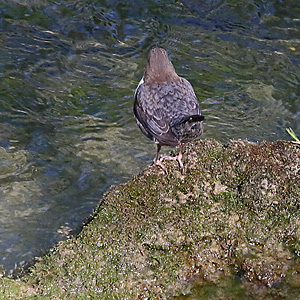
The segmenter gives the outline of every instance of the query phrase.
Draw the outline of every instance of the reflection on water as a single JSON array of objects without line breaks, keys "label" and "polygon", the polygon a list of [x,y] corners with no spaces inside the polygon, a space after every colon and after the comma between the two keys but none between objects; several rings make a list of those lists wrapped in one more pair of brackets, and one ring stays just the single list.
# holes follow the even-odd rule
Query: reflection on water
[{"label": "reflection on water", "polygon": [[291,127],[300,135],[299,82],[299,18],[300,6],[292,1],[206,1],[202,3],[198,1],[60,1],[28,0],[24,1],[5,1],[0,4],[0,123],[0,262],[9,272],[50,248],[70,231],[78,229],[83,219],[90,214],[110,185],[124,181],[150,163],[155,153],[155,146],[142,135],[136,125],[132,112],[133,92],[144,70],[148,51],[152,46],[159,45],[167,48],[178,73],[192,82],[206,118],[204,138],[214,138],[226,143],[231,139],[241,138],[256,141],[265,140],[290,139],[284,128]]}]

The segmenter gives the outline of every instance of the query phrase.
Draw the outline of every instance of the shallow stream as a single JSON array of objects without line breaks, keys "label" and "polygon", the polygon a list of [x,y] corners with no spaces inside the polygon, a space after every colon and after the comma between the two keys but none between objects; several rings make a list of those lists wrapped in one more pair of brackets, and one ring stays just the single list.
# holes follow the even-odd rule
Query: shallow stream
[{"label": "shallow stream", "polygon": [[291,139],[285,129],[291,126],[300,137],[300,69],[300,4],[296,1],[230,1],[213,0],[207,1],[95,1],[16,0],[1,2],[0,7],[0,258],[0,265],[10,273],[35,257],[42,254],[73,231],[79,230],[84,219],[90,215],[99,202],[103,193],[112,185],[125,181],[152,162],[155,152],[155,145],[143,136],[136,125],[132,111],[134,90],[143,74],[149,49],[157,45],[167,49],[178,73],[192,83],[206,119],[203,138],[213,138],[227,144],[231,139],[246,139],[253,141]]}]

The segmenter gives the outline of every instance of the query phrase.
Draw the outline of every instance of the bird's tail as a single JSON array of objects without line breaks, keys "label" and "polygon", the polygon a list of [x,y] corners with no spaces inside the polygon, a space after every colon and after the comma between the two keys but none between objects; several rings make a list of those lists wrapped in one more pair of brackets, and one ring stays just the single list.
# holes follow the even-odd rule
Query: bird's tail
[{"label": "bird's tail", "polygon": [[177,123],[172,126],[171,125],[171,130],[175,137],[181,142],[187,142],[192,140],[198,137],[202,134],[203,130],[202,120],[203,121],[204,120],[204,116],[200,115],[190,115],[192,116],[185,117]]},{"label": "bird's tail", "polygon": [[203,115],[192,115],[190,116],[189,116],[183,119],[183,121],[182,119],[180,123],[183,124],[187,122],[193,122],[191,123],[203,121],[205,119]]}]

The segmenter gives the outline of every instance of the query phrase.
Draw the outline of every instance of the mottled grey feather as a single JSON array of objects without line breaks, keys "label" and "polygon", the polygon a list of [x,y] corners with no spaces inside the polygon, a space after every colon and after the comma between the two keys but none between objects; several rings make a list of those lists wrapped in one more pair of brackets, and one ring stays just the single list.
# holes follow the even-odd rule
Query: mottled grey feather
[{"label": "mottled grey feather", "polygon": [[161,145],[177,146],[181,143],[190,141],[201,135],[203,131],[203,127],[202,122],[204,118],[201,113],[197,99],[191,84],[185,79],[177,75],[172,64],[169,60],[166,51],[160,48],[156,48],[151,51],[146,73],[136,89],[134,105],[134,113],[137,120],[137,124],[145,135]]},{"label": "mottled grey feather", "polygon": [[[182,126],[178,126],[183,119],[192,115],[201,115],[200,108],[191,84],[186,79],[178,77],[180,78],[177,82],[168,82],[152,84],[143,83],[137,88],[134,106],[135,115],[140,124],[139,126],[144,134],[158,142],[162,145],[166,145],[175,146],[182,142],[193,139],[202,133],[202,122],[198,122],[197,126],[194,125],[193,132],[191,132],[191,138],[189,138],[189,128],[188,124]],[[180,127],[181,132],[185,127],[187,131],[184,135],[176,132]]]}]

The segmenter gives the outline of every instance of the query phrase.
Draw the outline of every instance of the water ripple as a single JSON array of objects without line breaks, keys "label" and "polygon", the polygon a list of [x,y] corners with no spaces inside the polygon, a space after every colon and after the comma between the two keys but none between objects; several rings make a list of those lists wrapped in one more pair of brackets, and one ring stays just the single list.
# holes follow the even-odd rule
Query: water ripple
[{"label": "water ripple", "polygon": [[299,47],[299,6],[296,2],[285,4],[284,2],[243,0],[235,1],[214,0],[202,2],[190,0],[178,1],[98,1],[5,1],[0,4],[0,45],[0,163],[2,167],[0,181],[0,242],[1,264],[10,271],[52,246],[56,242],[66,236],[63,232],[79,228],[83,219],[91,213],[104,191],[111,185],[125,180],[151,162],[155,152],[155,145],[141,134],[135,123],[132,111],[134,89],[144,73],[149,49],[155,46],[162,46],[167,49],[178,73],[191,81],[206,117],[203,138],[214,138],[226,143],[231,139],[241,138],[254,141],[282,139],[289,139],[284,127],[292,127],[300,136],[299,113],[300,102],[299,93],[300,64]]}]

